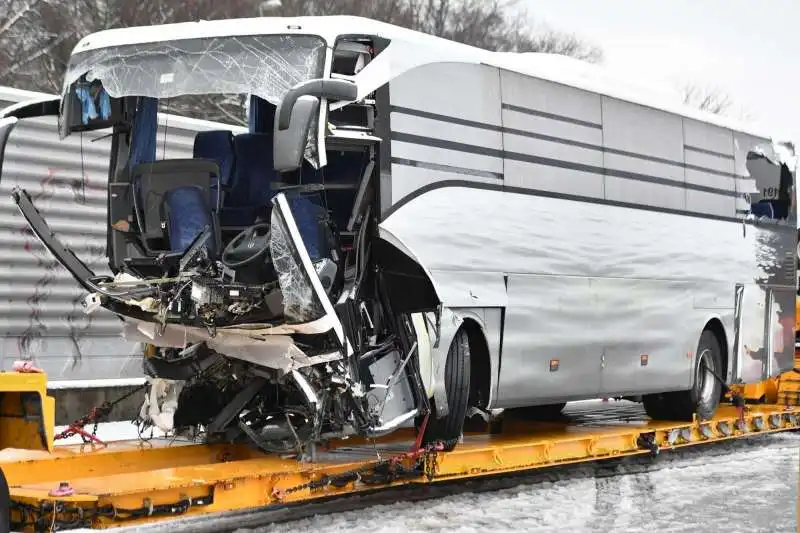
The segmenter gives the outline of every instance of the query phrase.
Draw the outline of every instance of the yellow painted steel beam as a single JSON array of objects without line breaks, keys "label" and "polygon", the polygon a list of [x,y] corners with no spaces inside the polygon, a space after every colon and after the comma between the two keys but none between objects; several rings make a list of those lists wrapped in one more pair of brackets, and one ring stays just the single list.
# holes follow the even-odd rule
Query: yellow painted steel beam
[{"label": "yellow painted steel beam", "polygon": [[[67,446],[57,448],[53,455],[21,450],[0,455],[0,465],[8,478],[13,503],[40,510],[46,519],[52,521],[52,501],[61,501],[56,522],[76,519],[80,513],[91,518],[91,527],[102,528],[219,512],[263,508],[403,484],[418,484],[525,471],[551,466],[652,453],[645,444],[649,439],[659,451],[785,430],[800,428],[800,408],[777,405],[749,405],[743,413],[731,406],[721,406],[713,420],[705,422],[653,422],[643,416],[631,417],[610,405],[589,413],[578,421],[535,423],[508,419],[500,434],[468,434],[454,451],[423,454],[407,453],[413,441],[407,433],[378,447],[384,458],[395,454],[395,461],[376,463],[374,447],[355,441],[343,441],[320,452],[317,463],[306,463],[256,452],[244,446],[173,445],[164,439],[147,444],[121,443],[105,447]],[[69,497],[52,497],[49,492],[67,481],[74,492]],[[389,480],[386,473],[409,473],[405,479]],[[14,516],[20,518],[19,507]]]},{"label": "yellow painted steel beam", "polygon": [[53,451],[55,413],[55,399],[47,395],[47,378],[44,373],[0,372],[0,450],[7,448],[18,448],[36,450]]}]

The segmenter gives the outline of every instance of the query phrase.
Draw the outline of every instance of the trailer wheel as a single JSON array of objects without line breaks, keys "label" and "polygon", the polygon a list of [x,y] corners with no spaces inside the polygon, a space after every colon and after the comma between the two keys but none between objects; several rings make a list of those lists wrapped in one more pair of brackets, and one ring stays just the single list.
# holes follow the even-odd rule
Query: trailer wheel
[{"label": "trailer wheel", "polygon": [[454,449],[461,435],[467,411],[470,391],[470,351],[469,340],[466,330],[462,328],[457,332],[449,348],[445,368],[444,383],[448,405],[448,414],[442,419],[435,418],[435,400],[431,401],[432,412],[427,424],[422,440],[422,444],[431,444],[441,441],[447,451]]},{"label": "trailer wheel", "polygon": [[[694,369],[695,375],[694,384],[690,390],[645,396],[643,402],[649,416],[657,420],[670,420],[691,421],[695,413],[700,420],[706,420],[712,418],[722,398],[722,385],[714,374],[720,375],[723,369],[722,358],[722,352],[719,341],[714,333],[710,330],[704,330],[699,340]],[[714,372],[709,372],[708,367]]]}]

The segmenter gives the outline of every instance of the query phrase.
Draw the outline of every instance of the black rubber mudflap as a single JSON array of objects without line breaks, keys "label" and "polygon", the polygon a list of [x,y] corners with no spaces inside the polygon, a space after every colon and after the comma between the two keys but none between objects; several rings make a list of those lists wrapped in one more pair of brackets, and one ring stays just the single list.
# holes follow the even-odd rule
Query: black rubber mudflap
[{"label": "black rubber mudflap", "polygon": [[10,493],[8,483],[2,470],[0,467],[0,533],[10,533]]}]

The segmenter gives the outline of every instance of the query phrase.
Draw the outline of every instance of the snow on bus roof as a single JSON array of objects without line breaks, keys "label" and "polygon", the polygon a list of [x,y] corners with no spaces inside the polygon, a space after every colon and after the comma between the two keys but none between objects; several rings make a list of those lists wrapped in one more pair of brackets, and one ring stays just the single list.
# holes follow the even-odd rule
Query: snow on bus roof
[{"label": "snow on bus roof", "polygon": [[[384,37],[394,43],[405,43],[413,47],[421,46],[430,51],[430,62],[445,61],[479,63],[577,88],[714,125],[763,139],[773,139],[771,135],[738,121],[696,109],[680,102],[677,92],[672,96],[666,91],[653,85],[648,86],[639,78],[634,79],[629,73],[615,72],[605,67],[562,55],[543,53],[492,52],[409,29],[366,18],[342,15],[327,16],[247,18],[189,22],[105,30],[88,35],[79,41],[72,54],[109,47],[178,40],[234,36],[282,34],[309,35],[321,36],[331,47],[338,37],[346,35],[358,35]],[[426,62],[423,57],[419,64]]]}]

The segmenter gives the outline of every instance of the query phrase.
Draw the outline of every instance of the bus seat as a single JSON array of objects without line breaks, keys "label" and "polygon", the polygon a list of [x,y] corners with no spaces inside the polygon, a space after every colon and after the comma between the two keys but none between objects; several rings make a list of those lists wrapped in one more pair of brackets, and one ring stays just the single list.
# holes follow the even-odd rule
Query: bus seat
[{"label": "bus seat", "polygon": [[[211,130],[209,131],[202,131],[197,133],[194,140],[193,153],[193,158],[213,160],[218,164],[220,172],[219,180],[224,188],[229,186],[232,178],[235,159],[233,145],[233,133],[228,130]],[[218,188],[218,184],[212,184],[212,205],[217,205]],[[225,198],[223,193],[220,198]]]},{"label": "bus seat", "polygon": [[[170,191],[192,185],[202,192],[206,206],[211,206],[211,184],[219,179],[219,172],[217,164],[207,160],[185,159],[155,161],[151,163],[142,163],[134,167],[131,172],[131,179],[138,193],[134,195],[134,211],[145,249],[149,252],[161,251],[161,249],[153,246],[152,242],[164,240],[167,222],[164,211],[166,194]],[[182,199],[191,199],[185,195],[177,195],[173,200],[171,208],[174,213],[184,212],[176,202]],[[208,209],[209,217],[215,216],[215,210]]]},{"label": "bus seat", "polygon": [[326,257],[330,257],[329,235],[327,229],[327,211],[322,204],[322,199],[318,193],[310,195],[287,195],[287,202],[291,211],[304,245],[312,261],[316,261]]},{"label": "bus seat", "polygon": [[270,208],[270,201],[276,192],[272,187],[280,178],[273,165],[272,133],[243,133],[234,136],[233,144],[236,163],[233,172],[233,180],[220,214],[220,222],[223,227],[245,227],[253,224],[257,216]]},{"label": "bus seat", "polygon": [[[207,196],[200,186],[188,185],[172,189],[166,192],[164,196],[164,202],[166,209],[165,217],[166,219],[168,240],[170,251],[184,252],[203,231],[208,226],[213,229],[212,212],[210,206],[207,202]],[[214,240],[209,241],[209,252],[214,253]]]}]

